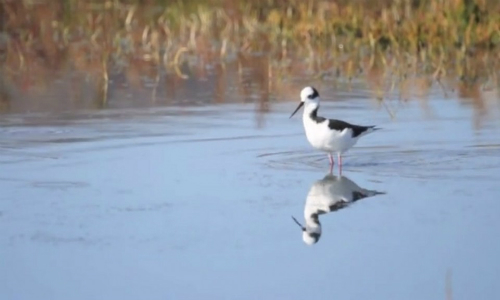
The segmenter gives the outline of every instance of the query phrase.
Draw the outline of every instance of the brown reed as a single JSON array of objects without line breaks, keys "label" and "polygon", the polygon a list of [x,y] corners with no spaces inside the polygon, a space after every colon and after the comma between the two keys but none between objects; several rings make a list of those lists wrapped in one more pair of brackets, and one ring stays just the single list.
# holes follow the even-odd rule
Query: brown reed
[{"label": "brown reed", "polygon": [[403,101],[410,93],[409,88],[418,83],[423,94],[435,81],[445,91],[458,84],[466,88],[487,82],[498,85],[498,64],[500,41],[500,5],[498,1],[476,0],[398,0],[377,2],[355,1],[277,0],[243,1],[218,0],[204,1],[90,1],[86,0],[32,1],[3,0],[1,11],[0,57],[2,61],[0,76],[0,104],[17,95],[30,92],[41,92],[49,87],[57,74],[70,74],[72,85],[67,97],[75,102],[88,86],[80,83],[85,79],[91,83],[97,107],[107,106],[110,82],[122,73],[127,85],[140,86],[143,75],[150,78],[154,87],[153,100],[161,77],[172,73],[181,80],[193,77],[206,78],[206,67],[239,61],[244,57],[264,55],[269,62],[266,67],[274,79],[265,84],[271,89],[275,80],[283,81],[292,76],[314,76],[318,79],[350,80],[361,77],[371,84],[376,97],[380,99],[387,93],[397,89]]}]

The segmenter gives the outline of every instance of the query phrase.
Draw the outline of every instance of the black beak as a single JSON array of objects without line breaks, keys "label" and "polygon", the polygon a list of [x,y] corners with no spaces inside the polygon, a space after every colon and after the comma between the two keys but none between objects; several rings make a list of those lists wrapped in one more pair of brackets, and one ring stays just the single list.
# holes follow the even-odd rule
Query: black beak
[{"label": "black beak", "polygon": [[292,216],[292,218],[297,225],[303,230],[301,231],[306,231],[306,228],[301,225],[296,218]]},{"label": "black beak", "polygon": [[293,117],[293,116],[304,104],[304,102],[300,102],[300,103],[296,109],[291,115],[289,118]]}]

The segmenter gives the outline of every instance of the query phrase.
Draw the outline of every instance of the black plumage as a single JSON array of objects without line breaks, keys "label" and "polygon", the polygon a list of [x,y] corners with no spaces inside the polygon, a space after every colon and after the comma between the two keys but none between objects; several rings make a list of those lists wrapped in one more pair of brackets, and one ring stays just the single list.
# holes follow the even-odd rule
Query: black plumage
[{"label": "black plumage", "polygon": [[314,99],[320,96],[319,95],[319,94],[317,90],[313,87],[311,87],[313,91],[313,93],[309,95],[308,96],[309,99]]},{"label": "black plumage", "polygon": [[328,121],[328,127],[333,130],[342,131],[345,129],[351,129],[352,131],[352,137],[356,137],[363,133],[364,132],[370,129],[375,128],[375,126],[366,126],[354,125],[344,121],[332,119],[327,119],[323,117],[317,115],[318,108],[320,107],[317,108],[311,112],[310,116],[312,120],[314,120],[317,124],[322,123],[326,121]]}]

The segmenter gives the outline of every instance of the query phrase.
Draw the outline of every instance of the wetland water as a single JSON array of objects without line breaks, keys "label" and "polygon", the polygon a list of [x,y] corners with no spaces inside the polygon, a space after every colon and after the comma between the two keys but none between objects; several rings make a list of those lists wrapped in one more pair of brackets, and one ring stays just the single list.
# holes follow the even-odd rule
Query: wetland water
[{"label": "wetland water", "polygon": [[[333,92],[322,84],[318,86],[323,99],[320,114],[366,125],[378,125],[384,129],[362,138],[344,158],[343,178],[325,178],[328,168],[327,155],[313,151],[304,137],[300,115],[288,120],[299,96],[290,96],[290,102],[272,104],[259,122],[253,104],[222,104],[82,112],[26,114],[3,114],[0,135],[0,299],[11,299],[268,299],[446,299],[450,289],[454,299],[496,299],[500,297],[498,285],[500,242],[498,238],[500,203],[500,107],[497,94],[486,101],[487,115],[478,118],[472,106],[452,95],[446,100],[438,90],[431,93],[425,105],[418,99],[400,103],[395,120],[363,90]],[[346,207],[319,216],[321,236],[315,245],[305,245],[301,229],[293,222],[291,215],[304,224],[304,210],[310,209],[311,194],[321,197],[362,198]],[[367,190],[381,193],[366,198]]]}]

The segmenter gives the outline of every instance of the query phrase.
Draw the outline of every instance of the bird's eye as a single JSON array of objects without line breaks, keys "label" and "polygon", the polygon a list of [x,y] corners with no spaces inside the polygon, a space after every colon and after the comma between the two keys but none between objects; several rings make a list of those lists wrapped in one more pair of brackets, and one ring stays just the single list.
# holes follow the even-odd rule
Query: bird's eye
[{"label": "bird's eye", "polygon": [[307,98],[312,100],[313,99],[317,98],[318,96],[319,98],[319,93],[314,89],[313,89],[311,94],[308,95]]}]

